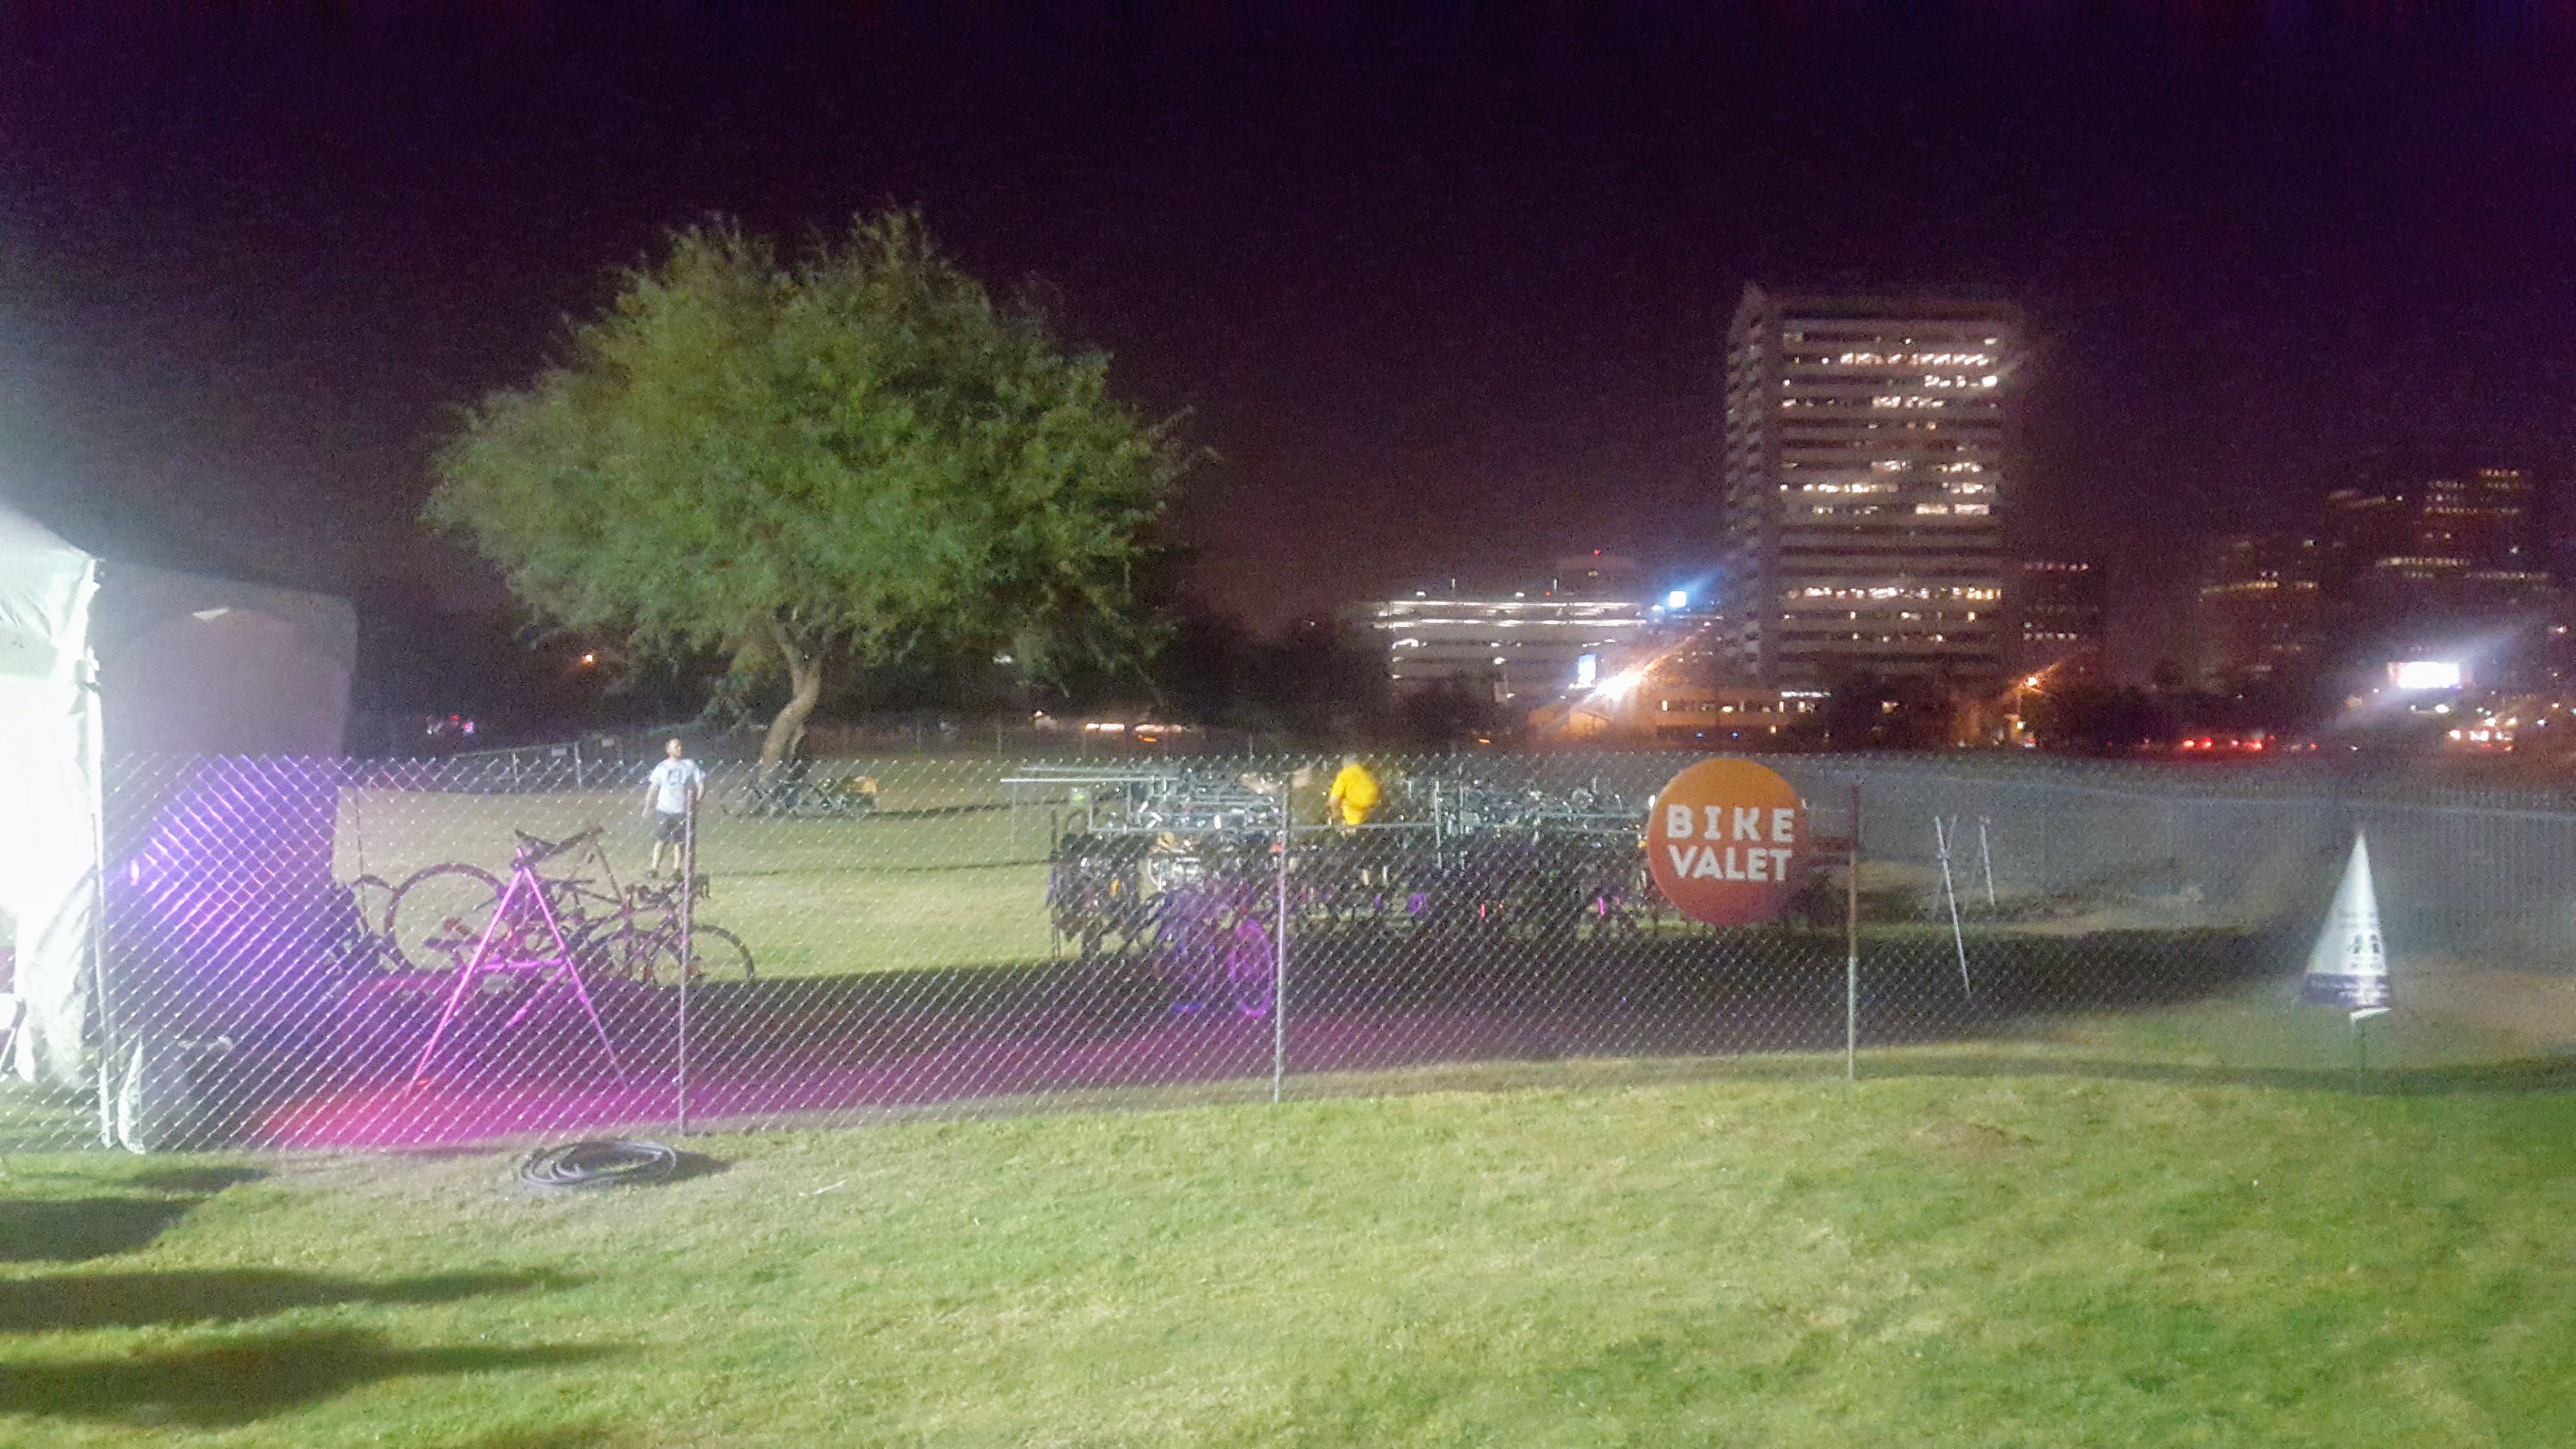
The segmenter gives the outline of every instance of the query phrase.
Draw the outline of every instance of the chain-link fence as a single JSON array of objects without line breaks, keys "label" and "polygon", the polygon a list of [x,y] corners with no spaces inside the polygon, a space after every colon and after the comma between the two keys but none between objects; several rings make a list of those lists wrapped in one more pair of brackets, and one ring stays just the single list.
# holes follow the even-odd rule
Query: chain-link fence
[{"label": "chain-link fence", "polygon": [[[800,737],[800,753],[828,758],[995,757],[1059,757],[1096,763],[1245,754],[1255,746],[1248,731],[1140,720],[1058,720],[1042,715],[1033,720],[964,719],[932,712],[809,725]],[[694,755],[709,763],[746,763],[760,758],[768,729],[760,724],[741,724],[717,730],[691,721],[589,732],[569,740],[440,751],[434,757],[444,768],[532,786],[569,774],[576,783],[613,778],[658,762],[667,739],[687,735]]]},{"label": "chain-link fence", "polygon": [[576,1131],[812,1125],[899,1115],[1287,1092],[1399,1090],[1543,1060],[1702,1062],[1840,1075],[1850,1047],[2010,1041],[2247,999],[2281,1010],[2356,829],[2368,831],[2404,1012],[2443,1020],[2490,1058],[2550,1049],[2576,1036],[2576,813],[2512,799],[2412,800],[2292,771],[2200,772],[1998,757],[1779,757],[1820,839],[1860,843],[1856,882],[1844,846],[1814,851],[1784,920],[1723,930],[1680,919],[1650,884],[1640,833],[1648,801],[1687,758],[1670,754],[1370,758],[1379,803],[1354,827],[1328,803],[1339,760],[882,757],[789,767],[716,762],[686,827],[661,825],[641,752],[413,763],[243,759],[123,760],[107,779],[100,923],[80,1023],[82,1082],[22,1049],[0,1093],[0,1147],[413,1146]]}]

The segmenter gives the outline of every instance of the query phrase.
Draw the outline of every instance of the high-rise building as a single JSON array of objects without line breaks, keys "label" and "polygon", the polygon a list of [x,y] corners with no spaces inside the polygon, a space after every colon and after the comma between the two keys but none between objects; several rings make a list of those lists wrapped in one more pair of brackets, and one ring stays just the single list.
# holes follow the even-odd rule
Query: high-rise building
[{"label": "high-rise building", "polygon": [[2408,461],[2362,469],[2358,483],[2327,496],[2322,526],[2326,627],[2338,665],[2365,670],[2391,659],[2424,658],[2456,662],[2483,687],[2533,688],[2552,683],[2563,671],[2556,629],[2564,604],[2549,575],[2531,475],[2519,468]]},{"label": "high-rise building", "polygon": [[2092,676],[2102,669],[2105,588],[2102,568],[2090,562],[2033,559],[2020,562],[2008,602],[2015,644],[2014,672],[2024,674],[2059,666],[2061,675]]},{"label": "high-rise building", "polygon": [[1764,684],[1810,686],[1861,675],[1926,678],[1968,689],[1991,688],[2005,671],[2004,565],[1999,544],[2006,405],[2019,314],[2010,306],[1974,301],[1777,294],[1748,285],[1730,327],[1725,392],[1725,563],[1721,597],[1741,669]]},{"label": "high-rise building", "polygon": [[2299,687],[2314,679],[2320,666],[2321,550],[2315,537],[2282,534],[2238,534],[2212,540],[2204,557],[2196,600],[2202,688],[2227,694],[2261,686]]},{"label": "high-rise building", "polygon": [[1454,587],[1424,588],[1401,597],[1352,605],[1343,614],[1347,625],[1368,631],[1384,654],[1389,682],[1398,693],[1441,686],[1463,686],[1505,704],[1549,698],[1590,679],[1583,676],[1587,656],[1594,668],[1634,646],[1650,623],[1650,608],[1640,601],[1608,594],[1555,592],[1548,590],[1461,590]]},{"label": "high-rise building", "polygon": [[2496,618],[2543,605],[2550,581],[2543,555],[2530,476],[2520,469],[2485,467],[2470,469],[2418,470],[2364,486],[2336,490],[2326,499],[2324,529],[2328,594],[2336,601],[2340,625],[2363,636],[2446,628],[2455,622]]}]

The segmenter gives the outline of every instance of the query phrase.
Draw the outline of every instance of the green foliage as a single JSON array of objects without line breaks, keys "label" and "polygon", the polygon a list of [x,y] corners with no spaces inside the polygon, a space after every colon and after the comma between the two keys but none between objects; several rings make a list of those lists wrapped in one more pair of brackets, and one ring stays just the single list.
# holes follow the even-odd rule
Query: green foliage
[{"label": "green foliage", "polygon": [[1106,356],[1062,353],[1039,318],[1006,313],[934,247],[916,214],[893,212],[861,220],[842,242],[790,266],[766,242],[719,224],[675,232],[659,262],[632,274],[610,310],[572,332],[568,357],[522,389],[484,398],[440,456],[428,518],[469,537],[528,605],[560,626],[623,632],[644,655],[726,650],[745,663],[804,665],[836,653],[880,663],[926,648],[1004,650],[1038,679],[1101,663],[1132,664],[1151,647],[1137,593],[1164,506],[1187,461],[1167,425],[1148,424],[1108,394]]}]

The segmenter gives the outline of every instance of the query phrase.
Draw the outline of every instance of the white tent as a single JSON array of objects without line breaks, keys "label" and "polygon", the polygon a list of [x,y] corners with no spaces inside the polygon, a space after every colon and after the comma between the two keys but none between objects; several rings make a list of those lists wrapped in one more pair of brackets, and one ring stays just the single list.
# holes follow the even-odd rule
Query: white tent
[{"label": "white tent", "polygon": [[15,924],[15,988],[28,1009],[11,1065],[22,1078],[79,1086],[89,1079],[84,1054],[96,937],[101,828],[100,772],[102,730],[89,628],[97,587],[98,561],[16,514],[0,508],[0,759],[10,760],[14,781],[6,829],[0,829],[0,907]]},{"label": "white tent", "polygon": [[[91,1082],[89,1048],[99,1045],[103,1024],[92,1019],[101,970],[102,871],[109,852],[107,761],[127,756],[337,755],[341,748],[355,648],[354,613],[344,599],[100,560],[0,506],[0,758],[10,763],[6,830],[0,830],[0,907],[15,924],[15,987],[28,1011],[8,1068],[21,1078],[74,1086]],[[131,814],[150,802],[125,801]]]}]

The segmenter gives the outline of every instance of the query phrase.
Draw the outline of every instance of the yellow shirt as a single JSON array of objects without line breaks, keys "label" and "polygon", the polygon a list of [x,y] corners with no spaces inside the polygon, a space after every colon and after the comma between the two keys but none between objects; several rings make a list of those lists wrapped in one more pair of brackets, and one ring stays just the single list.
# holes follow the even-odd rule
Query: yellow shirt
[{"label": "yellow shirt", "polygon": [[1372,775],[1361,765],[1355,762],[1343,767],[1333,780],[1328,797],[1328,806],[1337,822],[1349,826],[1362,825],[1374,811],[1381,798],[1380,787]]}]

